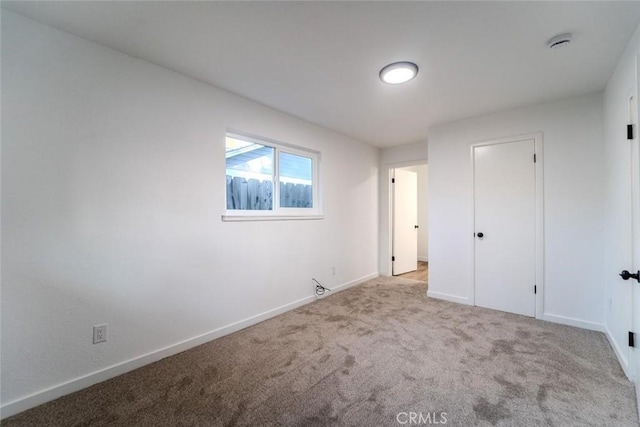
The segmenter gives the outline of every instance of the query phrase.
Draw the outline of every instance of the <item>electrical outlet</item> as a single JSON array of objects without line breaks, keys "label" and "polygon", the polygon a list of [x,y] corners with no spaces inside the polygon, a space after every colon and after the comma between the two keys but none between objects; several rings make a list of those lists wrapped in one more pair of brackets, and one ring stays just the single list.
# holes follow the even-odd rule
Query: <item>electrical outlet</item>
[{"label": "electrical outlet", "polygon": [[107,340],[107,324],[103,324],[101,325],[97,325],[93,327],[93,344],[97,344],[99,343],[106,342]]},{"label": "electrical outlet", "polygon": [[336,274],[336,270],[335,266],[332,266],[332,275],[335,275]]}]

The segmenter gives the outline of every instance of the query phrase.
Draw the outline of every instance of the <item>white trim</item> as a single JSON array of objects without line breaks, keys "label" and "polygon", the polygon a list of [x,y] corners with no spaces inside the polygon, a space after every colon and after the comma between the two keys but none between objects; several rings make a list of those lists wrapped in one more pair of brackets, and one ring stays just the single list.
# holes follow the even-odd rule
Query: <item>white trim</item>
[{"label": "white trim", "polygon": [[428,262],[428,257],[418,257],[418,261],[424,262]]},{"label": "white trim", "polygon": [[[640,377],[639,354],[640,348],[629,348],[629,365],[628,370],[624,372],[634,383],[636,394],[637,411],[640,417]],[[632,91],[630,95],[634,97],[635,103],[630,115],[628,123],[634,124],[634,132],[637,131],[639,119],[638,115],[640,110],[640,101],[638,98],[638,84],[640,79],[639,68],[640,55],[636,52],[634,64],[635,68],[634,83]],[[632,296],[631,325],[630,331],[639,331],[640,326],[639,299],[638,289],[633,287],[631,293]],[[630,172],[632,183],[636,180],[637,176],[634,172],[634,165],[637,167],[638,156],[637,135],[633,135],[634,137],[630,142]],[[633,238],[637,237],[638,224],[637,209],[637,192],[634,191],[633,183],[631,186],[631,205],[632,226],[631,230]],[[639,256],[636,252],[636,248],[632,245],[631,251],[632,257],[632,263],[634,267],[638,267],[637,262]]]},{"label": "white trim", "polygon": [[[629,145],[629,177],[630,181],[629,194],[629,206],[631,221],[631,225],[630,229],[632,237],[632,243],[630,248],[631,260],[631,266],[635,269],[640,267],[638,263],[640,256],[633,242],[637,237],[638,233],[638,190],[637,186],[638,174],[638,136],[634,134],[632,140],[628,141]],[[626,104],[628,115],[628,120],[626,123],[633,125],[633,132],[636,133],[638,126],[638,112],[640,108],[637,94],[638,86],[638,62],[639,56],[637,53],[634,59],[634,83],[632,89],[627,93]],[[631,290],[631,324],[629,330],[637,333],[640,329],[640,320],[639,305],[640,291],[637,287],[633,286]],[[629,348],[629,365],[627,375],[638,389],[639,370],[640,356],[638,353],[640,349],[636,348]],[[638,410],[640,414],[640,406]]]},{"label": "white trim", "polygon": [[[323,214],[321,190],[321,152],[303,147],[281,142],[270,138],[257,136],[233,130],[226,129],[225,138],[230,138],[249,142],[267,147],[273,148],[273,172],[272,176],[273,188],[273,205],[272,210],[254,210],[226,209],[227,195],[225,190],[225,213],[223,217],[223,221],[233,217],[283,217],[275,220],[290,219],[305,219],[302,217],[317,217]],[[280,207],[280,156],[281,152],[310,159],[312,163],[312,208],[306,208]]]},{"label": "white trim", "polygon": [[386,207],[381,207],[388,210],[388,223],[384,224],[380,223],[380,227],[388,237],[388,244],[381,254],[383,261],[380,265],[386,265],[380,269],[383,270],[379,273],[386,276],[392,276],[393,269],[393,265],[391,260],[393,255],[393,215],[392,211],[393,207],[393,188],[391,182],[391,180],[394,176],[395,169],[402,168],[425,165],[428,165],[428,159],[425,158],[408,161],[387,163],[382,163],[380,166],[380,173],[383,178],[386,176],[388,189],[387,194]]},{"label": "white trim", "polygon": [[469,298],[438,292],[427,290],[427,296],[433,298],[447,301],[467,305],[473,305]]},{"label": "white trim", "polygon": [[318,299],[323,299],[330,296],[336,292],[340,292],[365,282],[369,280],[382,276],[378,273],[373,273],[340,285],[335,286],[327,293],[321,296],[315,297]]},{"label": "white trim", "polygon": [[544,231],[544,179],[543,175],[544,169],[544,155],[543,132],[533,133],[536,158],[535,170],[536,188],[536,282],[537,290],[535,308],[537,320],[543,317],[544,310],[544,288],[545,266],[544,262],[545,258]]},{"label": "white trim", "polygon": [[309,215],[305,216],[293,215],[288,216],[286,215],[260,216],[256,215],[255,216],[237,215],[222,215],[221,218],[223,222],[255,221],[275,221],[298,220],[320,220],[324,219],[324,215]]},{"label": "white trim", "polygon": [[393,276],[393,229],[394,197],[394,186],[391,180],[395,179],[395,168],[390,167],[387,171],[387,175],[388,195],[387,199],[388,221],[388,227],[387,231],[388,239],[388,246],[387,244],[388,251],[386,255],[387,265],[387,272],[388,276]]},{"label": "white trim", "polygon": [[537,292],[535,296],[535,319],[543,319],[544,315],[544,186],[543,175],[544,167],[543,132],[533,132],[531,133],[475,142],[470,144],[471,172],[471,215],[470,250],[472,261],[470,271],[471,282],[470,297],[470,304],[475,305],[475,209],[475,148],[478,147],[530,140],[534,140],[534,152],[537,158],[534,164],[535,178],[536,218],[535,235],[536,249],[535,284],[537,288]]},{"label": "white trim", "polygon": [[333,292],[346,290],[347,289],[373,279],[380,277],[380,274],[376,272],[351,281],[345,283],[337,286],[332,289]]},{"label": "white trim", "polygon": [[[79,377],[3,404],[0,408],[0,412],[2,419],[12,416],[26,410],[115,377],[162,359],[179,353],[261,322],[304,305],[315,301],[314,296],[308,296],[303,298],[251,317],[230,324],[145,354],[111,366]],[[341,291],[378,277],[379,273],[373,273],[332,288],[334,292]]]},{"label": "white trim", "polygon": [[628,358],[624,356],[624,354],[618,345],[607,325],[603,325],[604,332],[614,352],[623,371],[628,378],[631,379]]},{"label": "white trim", "polygon": [[549,321],[549,322],[571,326],[580,328],[590,330],[601,332],[605,332],[605,325],[603,324],[574,318],[563,316],[546,313],[544,313],[541,320]]},{"label": "white trim", "polygon": [[275,146],[280,146],[285,148],[288,150],[297,150],[303,153],[311,153],[321,156],[321,151],[285,142],[275,139],[244,131],[245,130],[238,130],[231,128],[227,128],[225,134],[233,138],[247,141],[262,145]]},{"label": "white trim", "polygon": [[383,166],[392,169],[403,168],[407,168],[411,167],[416,166],[428,165],[428,160],[427,158],[423,158],[421,159],[414,160],[408,161],[396,162],[388,163],[384,163]]},{"label": "white trim", "polygon": [[396,189],[395,191],[396,168],[394,168],[389,170],[391,178],[389,186],[390,206],[389,205],[390,212],[389,216],[390,228],[390,232],[389,243],[391,251],[390,264],[390,275],[393,276],[395,275],[394,266],[395,268],[395,238],[394,238],[396,214],[395,205]]}]

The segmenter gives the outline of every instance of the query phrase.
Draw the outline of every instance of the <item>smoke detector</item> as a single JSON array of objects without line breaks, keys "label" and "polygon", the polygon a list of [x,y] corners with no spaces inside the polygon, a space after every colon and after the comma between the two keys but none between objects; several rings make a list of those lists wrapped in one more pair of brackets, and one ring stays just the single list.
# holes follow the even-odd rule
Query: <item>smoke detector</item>
[{"label": "smoke detector", "polygon": [[564,33],[566,34],[561,34],[554,37],[550,39],[547,43],[548,48],[552,49],[556,49],[562,47],[564,47],[570,44],[572,40],[572,34],[568,33]]}]

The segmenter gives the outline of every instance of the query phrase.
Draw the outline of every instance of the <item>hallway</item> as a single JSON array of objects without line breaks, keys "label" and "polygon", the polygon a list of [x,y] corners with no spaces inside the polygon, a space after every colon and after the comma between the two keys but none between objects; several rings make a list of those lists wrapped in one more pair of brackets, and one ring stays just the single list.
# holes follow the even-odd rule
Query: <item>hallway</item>
[{"label": "hallway", "polygon": [[414,271],[406,273],[395,277],[417,280],[427,282],[428,280],[428,262],[418,261],[418,269]]}]

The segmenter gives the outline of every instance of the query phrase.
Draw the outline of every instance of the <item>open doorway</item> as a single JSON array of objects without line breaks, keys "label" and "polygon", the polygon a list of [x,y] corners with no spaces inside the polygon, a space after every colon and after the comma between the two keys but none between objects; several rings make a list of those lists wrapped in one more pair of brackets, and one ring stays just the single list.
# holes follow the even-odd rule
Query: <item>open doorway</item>
[{"label": "open doorway", "polygon": [[392,275],[423,281],[428,281],[428,205],[427,201],[428,183],[428,164],[419,165],[395,168],[390,170],[391,176],[391,189],[390,193],[392,270]]}]

